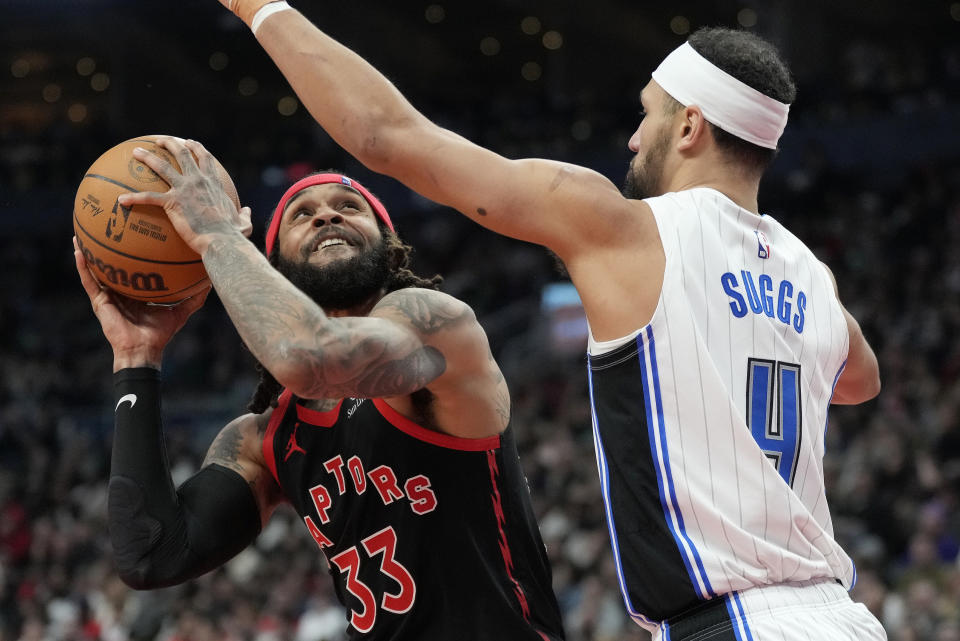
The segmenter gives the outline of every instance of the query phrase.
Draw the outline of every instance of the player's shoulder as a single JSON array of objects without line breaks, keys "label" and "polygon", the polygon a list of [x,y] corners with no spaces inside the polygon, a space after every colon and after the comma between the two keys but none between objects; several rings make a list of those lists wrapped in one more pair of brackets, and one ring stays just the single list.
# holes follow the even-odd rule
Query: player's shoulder
[{"label": "player's shoulder", "polygon": [[249,464],[261,465],[263,461],[263,442],[266,435],[270,414],[269,410],[262,414],[248,413],[233,419],[222,428],[209,447],[204,464],[216,463],[244,474],[250,471]]},{"label": "player's shoulder", "polygon": [[478,322],[471,307],[463,301],[446,293],[437,290],[414,287],[409,287],[396,290],[387,294],[377,303],[372,311],[371,316],[383,317],[408,324],[419,332],[425,334],[432,334],[441,330]]},{"label": "player's shoulder", "polygon": [[266,432],[274,408],[269,407],[263,412],[258,414],[254,413],[248,413],[239,416],[230,421],[221,431],[221,433],[231,433],[244,441],[251,440],[260,440]]}]

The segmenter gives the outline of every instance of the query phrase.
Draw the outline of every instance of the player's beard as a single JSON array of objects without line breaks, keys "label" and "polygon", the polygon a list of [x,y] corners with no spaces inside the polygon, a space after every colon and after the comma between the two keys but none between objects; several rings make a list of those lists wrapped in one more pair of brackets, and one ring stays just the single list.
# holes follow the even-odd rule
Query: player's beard
[{"label": "player's beard", "polygon": [[657,133],[652,145],[640,161],[640,155],[635,156],[629,167],[622,188],[622,194],[629,199],[642,199],[661,195],[661,182],[663,177],[665,161],[670,142],[670,131],[668,127],[662,127]]},{"label": "player's beard", "polygon": [[324,310],[350,310],[369,301],[372,296],[382,289],[388,278],[390,269],[388,253],[385,242],[381,239],[379,243],[357,255],[320,266],[307,262],[296,262],[277,255],[276,269],[299,289],[309,296]]}]

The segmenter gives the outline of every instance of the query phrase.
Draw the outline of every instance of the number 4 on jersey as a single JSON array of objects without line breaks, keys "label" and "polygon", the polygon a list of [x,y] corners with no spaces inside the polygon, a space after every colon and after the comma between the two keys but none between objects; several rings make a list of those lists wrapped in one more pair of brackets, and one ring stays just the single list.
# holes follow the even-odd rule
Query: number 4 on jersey
[{"label": "number 4 on jersey", "polygon": [[800,365],[796,364],[753,358],[748,360],[747,391],[747,423],[755,440],[786,483],[792,487],[801,439]]}]

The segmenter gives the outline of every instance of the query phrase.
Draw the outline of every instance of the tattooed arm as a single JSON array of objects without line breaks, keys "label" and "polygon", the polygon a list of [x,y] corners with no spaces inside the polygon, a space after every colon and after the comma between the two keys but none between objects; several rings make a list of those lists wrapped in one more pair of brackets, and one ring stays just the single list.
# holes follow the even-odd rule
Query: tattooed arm
[{"label": "tattooed arm", "polygon": [[250,350],[278,381],[297,395],[305,398],[378,397],[408,394],[423,387],[444,372],[445,360],[435,347],[424,343],[411,326],[373,315],[366,317],[328,317],[319,306],[269,265],[263,255],[247,240],[237,235],[223,235],[214,237],[203,256],[207,272],[231,319]]},{"label": "tattooed arm", "polygon": [[217,465],[236,472],[248,485],[256,502],[262,526],[266,524],[275,509],[283,500],[282,492],[267,467],[263,453],[263,442],[272,409],[268,409],[265,413],[260,415],[248,414],[232,421],[221,430],[210,446],[201,467],[205,468],[211,465]]},{"label": "tattooed arm", "polygon": [[270,472],[263,457],[263,440],[273,409],[269,409],[262,414],[249,414],[233,420],[224,427],[210,445],[201,467],[205,468],[211,465],[219,465],[235,472],[249,485],[260,514],[261,525],[266,525],[277,506],[283,501],[283,494]]},{"label": "tattooed arm", "polygon": [[417,415],[408,398],[388,399],[389,403],[401,413],[421,420],[424,426],[453,435],[468,438],[481,438],[500,433],[507,426],[510,416],[510,398],[505,380],[491,352],[486,334],[468,305],[457,299],[437,291],[409,288],[396,291],[384,297],[372,311],[371,317],[379,318],[408,329],[423,345],[432,349],[443,359],[444,371],[424,385],[431,398],[429,416],[425,418]]},{"label": "tattooed arm", "polygon": [[509,418],[509,398],[505,382],[493,358],[484,332],[468,304],[441,292],[409,287],[385,295],[366,317],[327,317],[320,307],[277,272],[251,243],[236,235],[220,235],[211,242],[203,256],[208,273],[226,309],[248,347],[280,383],[302,398],[385,398],[402,414],[419,419],[407,396],[424,388],[432,392],[432,428],[454,435],[473,438],[488,436],[503,430]]}]

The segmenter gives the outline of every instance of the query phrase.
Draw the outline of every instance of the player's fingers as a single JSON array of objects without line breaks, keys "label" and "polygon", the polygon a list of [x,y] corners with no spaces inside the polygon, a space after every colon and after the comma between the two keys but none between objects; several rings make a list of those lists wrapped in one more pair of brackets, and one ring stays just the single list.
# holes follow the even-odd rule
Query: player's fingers
[{"label": "player's fingers", "polygon": [[160,143],[166,140],[174,141],[179,144],[184,144],[186,141],[186,139],[180,137],[167,134],[163,134],[156,137],[156,142]]},{"label": "player's fingers", "polygon": [[184,142],[184,146],[190,151],[199,157],[205,154],[209,154],[209,152],[202,143],[196,140],[192,139],[186,139]]},{"label": "player's fingers", "polygon": [[78,244],[76,237],[73,237],[75,263],[82,285],[92,303],[101,292],[101,288],[98,282],[91,273],[88,265]]},{"label": "player's fingers", "polygon": [[163,136],[157,139],[157,144],[173,154],[180,166],[181,173],[185,175],[193,167],[197,166],[196,160],[188,145],[190,141],[184,139],[171,136]]},{"label": "player's fingers", "polygon": [[[135,158],[146,165],[156,173],[170,185],[174,185],[176,181],[182,175],[165,158],[146,149],[138,146],[133,149],[132,154]],[[159,147],[162,141],[158,139],[157,144]]]},{"label": "player's fingers", "polygon": [[207,150],[203,144],[198,141],[191,139],[187,139],[184,144],[187,150],[196,160],[198,166],[204,173],[208,173],[214,169],[214,156]]},{"label": "player's fingers", "polygon": [[168,193],[154,192],[131,192],[133,193],[121,194],[118,198],[119,204],[124,207],[132,207],[138,205],[152,205],[163,206],[169,198]]}]

